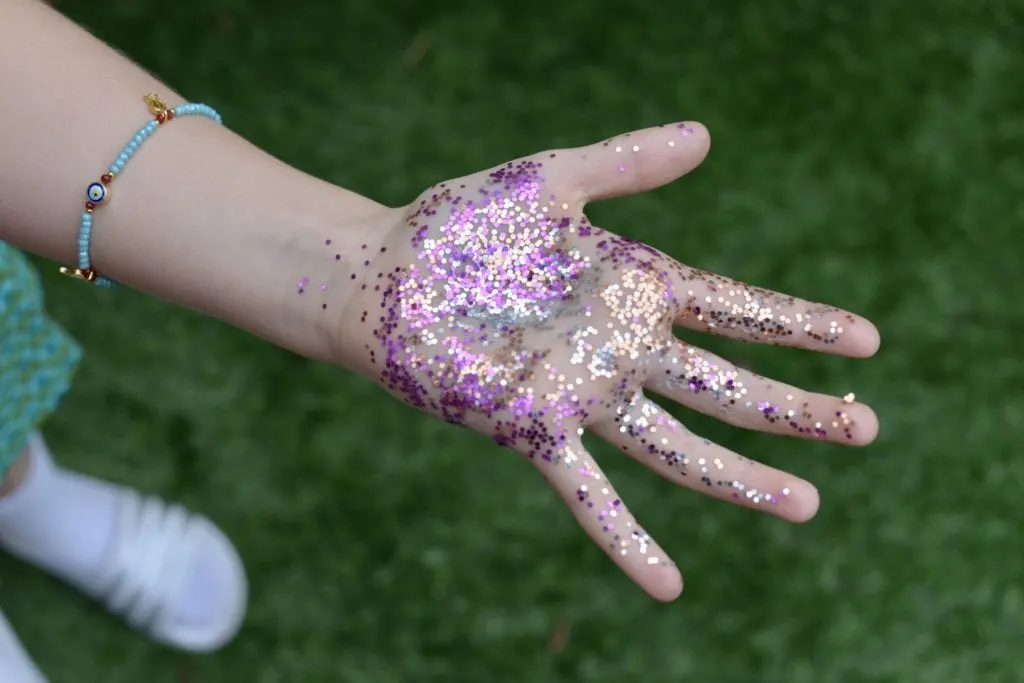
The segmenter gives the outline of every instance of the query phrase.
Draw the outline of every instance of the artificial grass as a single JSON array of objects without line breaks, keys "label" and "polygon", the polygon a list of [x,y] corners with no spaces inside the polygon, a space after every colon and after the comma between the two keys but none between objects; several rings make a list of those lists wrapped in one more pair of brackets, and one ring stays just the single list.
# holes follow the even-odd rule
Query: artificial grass
[{"label": "artificial grass", "polygon": [[220,0],[143,3],[131,0],[64,0],[56,4],[194,99],[216,105],[233,128],[301,168],[388,203],[405,202],[430,183],[545,148],[589,142],[633,128],[689,117],[708,124],[715,142],[706,166],[670,189],[594,208],[596,222],[664,249],[689,264],[858,311],[879,324],[884,347],[876,359],[855,361],[713,341],[706,345],[767,375],[823,392],[855,392],[879,412],[883,429],[876,444],[862,451],[742,432],[678,411],[700,433],[818,483],[824,503],[814,522],[794,527],[677,489],[601,445],[596,452],[634,511],[681,564],[688,586],[678,604],[655,605],[617,573],[528,466],[483,439],[412,412],[362,380],[291,356],[223,326],[133,293],[100,294],[48,274],[48,293],[54,315],[77,332],[89,355],[74,389],[47,432],[64,463],[184,501],[216,519],[241,547],[252,579],[251,613],[238,641],[217,655],[192,659],[151,646],[52,581],[0,559],[2,606],[54,683],[353,682],[550,682],[981,683],[1024,680],[1024,506],[1020,498],[1024,366],[1014,353],[1024,316],[1018,297],[1024,176],[1024,8],[1018,2],[938,0],[924,11],[910,3],[611,2],[291,3]]}]

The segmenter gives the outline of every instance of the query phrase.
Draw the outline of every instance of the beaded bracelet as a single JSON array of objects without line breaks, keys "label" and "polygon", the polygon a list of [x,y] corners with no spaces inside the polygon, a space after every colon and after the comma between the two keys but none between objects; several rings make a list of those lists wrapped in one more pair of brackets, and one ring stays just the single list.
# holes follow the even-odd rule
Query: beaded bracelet
[{"label": "beaded bracelet", "polygon": [[170,108],[155,94],[148,94],[143,98],[154,118],[143,126],[125,146],[115,160],[97,182],[93,182],[87,187],[85,209],[81,215],[78,244],[78,268],[60,267],[60,273],[101,286],[112,286],[115,282],[102,276],[92,267],[90,255],[90,241],[93,224],[93,212],[108,201],[110,195],[109,186],[144,142],[162,125],[180,116],[199,115],[221,124],[221,116],[213,109],[205,104],[189,103]]}]

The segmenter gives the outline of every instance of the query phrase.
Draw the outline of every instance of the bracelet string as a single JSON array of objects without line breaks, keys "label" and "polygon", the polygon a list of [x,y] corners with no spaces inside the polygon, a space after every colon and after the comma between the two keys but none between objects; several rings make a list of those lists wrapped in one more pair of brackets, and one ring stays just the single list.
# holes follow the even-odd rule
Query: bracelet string
[{"label": "bracelet string", "polygon": [[143,98],[153,118],[137,131],[98,180],[89,184],[86,189],[84,210],[80,217],[78,244],[78,264],[76,268],[61,267],[59,273],[100,286],[113,286],[114,281],[101,275],[92,265],[90,251],[94,212],[109,201],[111,185],[143,143],[161,127],[175,118],[192,115],[202,116],[218,124],[222,123],[221,116],[209,106],[199,103],[186,103],[169,109],[157,94],[148,94]]}]

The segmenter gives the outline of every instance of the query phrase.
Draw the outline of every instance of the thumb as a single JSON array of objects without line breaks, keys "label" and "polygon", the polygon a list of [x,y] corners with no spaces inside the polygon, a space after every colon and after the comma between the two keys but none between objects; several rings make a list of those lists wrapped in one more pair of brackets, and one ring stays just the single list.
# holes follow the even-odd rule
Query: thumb
[{"label": "thumb", "polygon": [[710,147],[710,137],[706,128],[697,122],[682,122],[653,127],[628,133],[594,144],[569,150],[560,154],[566,162],[565,172],[577,193],[584,203],[639,193],[657,188],[675,180],[696,168],[705,159]]}]

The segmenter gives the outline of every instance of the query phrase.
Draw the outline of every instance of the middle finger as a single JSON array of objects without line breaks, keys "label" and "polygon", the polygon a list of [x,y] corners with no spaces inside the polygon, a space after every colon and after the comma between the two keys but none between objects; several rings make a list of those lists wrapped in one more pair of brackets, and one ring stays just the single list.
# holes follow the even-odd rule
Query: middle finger
[{"label": "middle finger", "polygon": [[856,403],[852,393],[842,398],[807,391],[763,377],[738,367],[722,358],[702,349],[678,340],[651,370],[647,383],[648,388],[685,406],[739,427],[771,433],[832,441],[852,445],[866,445],[875,439],[878,427],[877,417],[867,405]]}]

